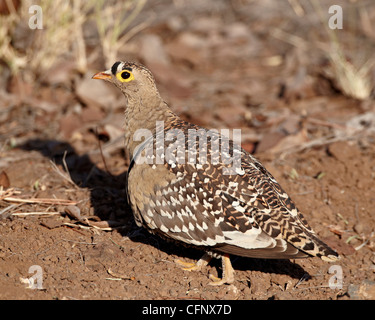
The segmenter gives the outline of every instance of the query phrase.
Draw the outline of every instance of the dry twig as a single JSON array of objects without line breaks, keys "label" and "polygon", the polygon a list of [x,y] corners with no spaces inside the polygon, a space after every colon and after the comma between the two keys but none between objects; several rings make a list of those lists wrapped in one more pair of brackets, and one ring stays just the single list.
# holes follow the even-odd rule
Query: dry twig
[{"label": "dry twig", "polygon": [[3,200],[9,202],[23,203],[40,204],[60,205],[73,205],[77,204],[77,201],[68,200],[64,199],[44,198],[32,198],[26,199],[22,198],[10,197],[6,197],[1,200]]},{"label": "dry twig", "polygon": [[121,275],[112,271],[113,270],[109,269],[107,271],[111,276],[115,277],[115,279],[111,278],[105,278],[108,280],[135,280],[135,277],[133,276],[129,276]]},{"label": "dry twig", "polygon": [[42,211],[40,212],[17,212],[10,214],[13,216],[22,216],[39,215],[60,215],[60,212],[54,212]]}]

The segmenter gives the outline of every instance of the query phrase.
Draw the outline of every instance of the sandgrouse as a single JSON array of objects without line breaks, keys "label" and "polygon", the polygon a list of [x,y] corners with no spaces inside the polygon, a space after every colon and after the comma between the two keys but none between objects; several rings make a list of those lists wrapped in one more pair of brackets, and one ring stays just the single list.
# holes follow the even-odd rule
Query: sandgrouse
[{"label": "sandgrouse", "polygon": [[125,113],[125,142],[132,160],[128,170],[128,198],[137,224],[162,237],[204,250],[204,256],[195,264],[178,261],[186,270],[199,270],[213,258],[222,258],[223,274],[222,279],[211,276],[213,286],[234,282],[234,272],[229,258],[230,254],[246,257],[280,259],[291,259],[315,256],[327,261],[339,260],[338,254],[318,238],[290,198],[264,166],[250,154],[215,130],[207,130],[183,120],[172,111],[160,95],[151,72],[145,67],[138,63],[118,61],[109,70],[95,74],[93,78],[109,81],[119,88],[127,99],[127,107]]}]

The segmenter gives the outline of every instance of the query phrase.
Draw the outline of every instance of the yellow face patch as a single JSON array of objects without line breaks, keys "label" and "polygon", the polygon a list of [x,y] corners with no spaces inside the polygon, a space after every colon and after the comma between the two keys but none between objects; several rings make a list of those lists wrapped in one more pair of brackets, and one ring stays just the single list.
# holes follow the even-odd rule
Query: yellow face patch
[{"label": "yellow face patch", "polygon": [[119,81],[124,82],[129,82],[135,79],[133,73],[128,70],[124,70],[122,71],[117,73],[116,76]]}]

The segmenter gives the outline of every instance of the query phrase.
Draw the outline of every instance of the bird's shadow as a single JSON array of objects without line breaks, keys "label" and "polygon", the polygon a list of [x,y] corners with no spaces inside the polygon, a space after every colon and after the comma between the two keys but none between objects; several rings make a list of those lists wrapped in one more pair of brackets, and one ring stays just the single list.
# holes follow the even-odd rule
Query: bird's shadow
[{"label": "bird's shadow", "polygon": [[[134,221],[131,209],[128,203],[125,191],[126,187],[127,171],[115,176],[106,171],[99,168],[93,163],[87,154],[79,155],[69,143],[56,140],[30,139],[23,144],[20,148],[27,151],[34,150],[40,152],[44,157],[48,158],[68,172],[71,179],[78,187],[87,188],[90,192],[90,202],[93,209],[93,214],[103,220],[107,220],[112,213],[111,219],[118,219],[125,222],[122,228],[117,229],[120,234],[129,238],[133,241],[153,246],[169,255],[175,255],[183,258],[189,258],[197,261],[203,253],[200,250],[193,248],[181,246],[177,246],[156,236],[150,234],[142,228],[137,227]],[[260,271],[268,273],[283,274],[299,279],[309,274],[302,267],[288,260],[255,259],[251,258],[236,257],[232,257],[233,266],[235,270],[247,270]],[[220,268],[220,262],[213,263]],[[112,205],[112,209],[107,207]]]}]

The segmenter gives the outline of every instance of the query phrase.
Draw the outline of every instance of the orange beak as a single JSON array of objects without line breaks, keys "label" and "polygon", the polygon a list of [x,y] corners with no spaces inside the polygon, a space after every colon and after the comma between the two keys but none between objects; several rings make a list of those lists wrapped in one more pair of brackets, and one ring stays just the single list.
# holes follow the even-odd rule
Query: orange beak
[{"label": "orange beak", "polygon": [[112,75],[106,71],[104,72],[99,72],[95,74],[92,78],[93,79],[109,80],[112,79]]}]

